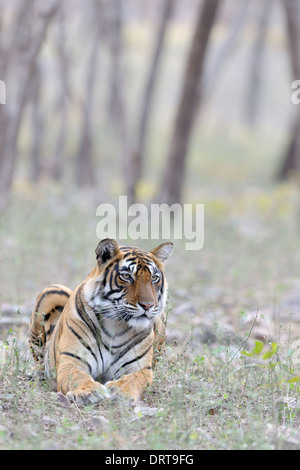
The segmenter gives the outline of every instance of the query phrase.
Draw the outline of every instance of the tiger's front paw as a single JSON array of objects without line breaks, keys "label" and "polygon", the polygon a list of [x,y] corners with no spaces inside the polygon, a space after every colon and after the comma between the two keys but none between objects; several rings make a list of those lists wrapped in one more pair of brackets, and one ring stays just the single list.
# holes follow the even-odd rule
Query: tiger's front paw
[{"label": "tiger's front paw", "polygon": [[137,397],[135,395],[131,390],[126,387],[122,381],[122,380],[113,380],[105,383],[105,387],[107,387],[112,398],[120,399],[124,399],[129,402],[129,404],[135,405],[137,401]]},{"label": "tiger's front paw", "polygon": [[124,394],[120,388],[118,381],[116,381],[112,380],[105,383],[105,386],[109,391],[112,397],[120,396],[124,396]]},{"label": "tiger's front paw", "polygon": [[105,386],[99,383],[96,383],[84,389],[79,389],[72,391],[67,392],[67,396],[70,400],[75,402],[80,405],[84,405],[95,404],[100,402],[111,397],[110,393]]}]

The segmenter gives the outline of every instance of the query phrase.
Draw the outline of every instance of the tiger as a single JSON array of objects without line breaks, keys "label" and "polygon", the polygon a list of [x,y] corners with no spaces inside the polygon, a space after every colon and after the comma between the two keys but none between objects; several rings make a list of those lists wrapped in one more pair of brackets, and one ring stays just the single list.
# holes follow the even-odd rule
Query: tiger
[{"label": "tiger", "polygon": [[164,348],[166,333],[166,308],[168,292],[168,286],[164,271],[164,263],[174,250],[171,242],[164,243],[148,252],[134,246],[120,245],[112,238],[101,240],[96,249],[96,265],[84,281],[73,290],[61,284],[53,284],[44,289],[38,294],[30,320],[29,345],[35,362],[40,366],[47,377],[55,376],[56,390],[80,405],[94,404],[116,396],[123,396],[134,403],[138,402],[146,388],[153,382],[153,370],[157,354]]}]

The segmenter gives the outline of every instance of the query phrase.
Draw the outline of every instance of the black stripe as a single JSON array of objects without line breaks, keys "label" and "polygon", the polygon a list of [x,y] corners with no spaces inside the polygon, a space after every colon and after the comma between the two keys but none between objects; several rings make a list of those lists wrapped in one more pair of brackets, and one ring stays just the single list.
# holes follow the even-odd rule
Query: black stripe
[{"label": "black stripe", "polygon": [[111,348],[107,345],[106,346],[106,342],[105,344],[103,340],[102,339],[102,343],[105,349],[109,352],[111,352]]},{"label": "black stripe", "polygon": [[[140,343],[145,339],[147,338],[147,336],[152,332],[148,330],[146,334],[144,334],[140,339],[140,337],[136,339],[136,340],[132,342],[122,351],[118,354],[118,355],[110,365],[112,366],[113,365],[121,359],[122,357],[126,355],[128,351],[129,351]],[[149,346],[152,347],[152,344]],[[150,348],[146,351],[147,352]],[[144,333],[143,331],[142,333]],[[134,360],[136,360],[135,358]]]},{"label": "black stripe", "polygon": [[45,296],[50,295],[56,294],[59,295],[65,296],[69,298],[71,296],[68,293],[62,290],[56,290],[56,289],[54,290],[46,291],[42,296],[38,303],[36,308],[36,312],[39,312],[39,308],[41,303]]},{"label": "black stripe", "polygon": [[112,298],[114,299],[110,299],[111,294],[115,294],[117,291],[113,292],[110,292],[106,295],[103,296],[103,299],[110,300],[113,302],[117,302],[124,298],[124,293],[121,293],[123,294],[117,297]]},{"label": "black stripe", "polygon": [[109,338],[113,338],[122,336],[128,332],[132,327],[128,325],[127,326],[124,331],[123,331],[119,333],[114,333],[113,335],[106,329],[102,323],[100,323],[100,327],[103,331]]},{"label": "black stripe", "polygon": [[117,283],[116,282],[116,278],[119,271],[119,262],[117,262],[114,266],[110,274],[110,288],[112,292],[113,290],[113,282]]},{"label": "black stripe", "polygon": [[52,345],[53,343],[53,347],[54,361],[54,367],[56,367],[56,342],[58,331],[59,328],[56,328],[55,333],[54,331],[55,335]]},{"label": "black stripe", "polygon": [[65,351],[60,353],[62,355],[66,355],[74,358],[87,365],[89,370],[90,376],[92,372],[92,371],[91,367],[88,362],[83,360],[83,359],[76,355],[70,352]]},{"label": "black stripe", "polygon": [[117,375],[120,370],[124,368],[128,365],[134,362],[139,360],[145,356],[149,351],[153,345],[152,343],[147,350],[143,352],[140,356],[138,356],[135,358],[125,363],[116,371],[115,375]]},{"label": "black stripe", "polygon": [[77,311],[80,317],[83,321],[88,327],[91,331],[95,338],[97,337],[97,330],[94,324],[89,316],[86,311],[81,296],[82,291],[84,284],[82,284],[78,290],[76,294],[75,302],[76,308]]},{"label": "black stripe", "polygon": [[107,266],[104,272],[103,277],[102,286],[105,286],[107,277],[109,272],[109,268]]},{"label": "black stripe", "polygon": [[164,290],[164,286],[165,280],[164,275],[162,272],[161,275],[162,273],[161,278],[161,288],[160,286],[162,292]]},{"label": "black stripe", "polygon": [[83,334],[87,337],[87,341],[91,341],[90,340],[89,336],[81,324],[76,321],[72,318],[71,317],[72,322],[76,327],[80,329]]},{"label": "black stripe", "polygon": [[114,337],[110,334],[111,333],[107,331],[103,324],[100,323],[100,327],[106,335],[110,338]]},{"label": "black stripe", "polygon": [[119,264],[119,260],[115,260],[114,258],[110,261],[109,261],[105,269],[104,274],[102,285],[104,286],[106,282],[106,279],[109,273],[110,269],[114,266],[113,270],[114,269],[118,269]]},{"label": "black stripe", "polygon": [[130,253],[129,253],[123,257],[127,260],[125,261],[129,261],[133,262],[130,264],[136,264],[137,260],[135,255],[133,255]]},{"label": "black stripe", "polygon": [[33,344],[40,347],[43,345],[43,341],[41,339],[37,339],[35,340],[31,338],[31,340],[30,340],[32,344]]},{"label": "black stripe", "polygon": [[54,330],[56,325],[51,325],[49,329],[46,333],[46,336],[48,336],[52,334],[53,330]]},{"label": "black stripe", "polygon": [[60,312],[62,312],[64,308],[64,306],[57,305],[53,310],[53,312],[56,310]]},{"label": "black stripe", "polygon": [[79,288],[76,295],[75,302],[76,308],[79,315],[83,321],[87,326],[90,330],[94,337],[96,341],[99,352],[101,359],[103,365],[104,362],[103,357],[101,349],[99,333],[100,332],[99,328],[96,327],[89,316],[85,310],[83,302],[81,297],[81,293],[84,285],[84,282]]},{"label": "black stripe", "polygon": [[153,263],[153,261],[152,259],[147,253],[140,250],[132,250],[134,251],[129,250],[125,252],[124,259],[128,260],[142,260],[143,262],[152,263]]},{"label": "black stripe", "polygon": [[66,323],[71,332],[78,338],[80,342],[90,353],[93,356],[97,363],[98,363],[97,357],[96,356],[94,352],[85,340],[68,324],[68,321],[66,321]]},{"label": "black stripe", "polygon": [[57,306],[53,308],[48,314],[44,315],[44,321],[48,321],[52,314],[56,312],[57,311],[62,312],[64,308],[64,306]]},{"label": "black stripe", "polygon": [[104,365],[104,361],[102,353],[100,344],[98,344],[98,348],[100,355],[100,356],[102,363],[102,368]]},{"label": "black stripe", "polygon": [[[126,346],[131,341],[135,338],[142,335],[145,332],[138,332],[126,341],[123,343],[117,346],[112,346],[112,349],[116,349]],[[145,337],[141,339],[141,341],[145,338],[146,338],[147,335],[147,333]],[[127,352],[126,350],[125,354]],[[131,349],[131,346],[130,347]]]},{"label": "black stripe", "polygon": [[113,289],[111,288],[108,293],[102,295],[102,298],[105,299],[109,299],[112,294],[114,294],[122,292],[122,294],[119,298],[121,299],[124,295],[125,294],[124,289],[125,288],[121,287],[119,288],[115,288]]}]

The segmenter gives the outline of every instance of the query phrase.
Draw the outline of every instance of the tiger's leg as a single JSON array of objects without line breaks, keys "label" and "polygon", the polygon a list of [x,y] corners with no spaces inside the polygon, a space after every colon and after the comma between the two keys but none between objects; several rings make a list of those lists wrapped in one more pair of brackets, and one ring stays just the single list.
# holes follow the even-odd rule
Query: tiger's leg
[{"label": "tiger's leg", "polygon": [[153,368],[159,354],[163,348],[165,343],[165,327],[166,323],[165,312],[163,315],[156,318],[154,323],[153,334],[154,341],[153,346],[148,352],[143,359],[143,366],[135,372],[125,375],[119,379],[106,382],[105,386],[115,392],[120,393],[131,399],[132,399],[135,404],[141,397],[147,386],[152,384],[153,380]]},{"label": "tiger's leg", "polygon": [[74,291],[69,302],[64,311],[47,347],[46,360],[46,372],[50,376],[51,370],[55,372],[56,378],[57,391],[61,392],[72,400],[81,405],[91,404],[96,403],[111,396],[105,386],[94,380],[94,377],[98,375],[98,344],[87,324],[75,315],[75,319],[73,316],[75,309],[72,301],[77,292]]},{"label": "tiger's leg", "polygon": [[117,379],[106,382],[105,386],[118,394],[124,395],[135,403],[139,400],[148,385],[150,385],[153,381],[153,341],[155,337],[154,330],[150,338],[150,346],[144,354],[130,364],[131,370],[133,365],[135,364],[136,370],[130,373],[124,375]]},{"label": "tiger's leg", "polygon": [[110,397],[110,394],[105,386],[94,380],[87,369],[83,366],[82,361],[70,356],[65,358],[64,360],[62,355],[57,370],[57,389],[67,396],[70,399],[80,405],[94,404]]},{"label": "tiger's leg", "polygon": [[161,353],[164,349],[166,337],[166,313],[164,312],[162,316],[160,316],[155,319],[154,328],[154,343],[153,347],[154,359],[154,365],[155,365]]},{"label": "tiger's leg", "polygon": [[119,392],[123,395],[130,399],[136,404],[139,400],[147,387],[149,385],[153,382],[153,376],[152,365],[145,368],[129,374],[125,375],[119,379],[106,382],[105,385],[108,389],[114,391],[118,394]]},{"label": "tiger's leg", "polygon": [[52,333],[64,307],[68,301],[71,294],[72,290],[62,285],[51,285],[40,292],[37,297],[31,317],[29,333],[29,345],[35,361],[39,364],[43,364],[45,347],[51,337]]}]

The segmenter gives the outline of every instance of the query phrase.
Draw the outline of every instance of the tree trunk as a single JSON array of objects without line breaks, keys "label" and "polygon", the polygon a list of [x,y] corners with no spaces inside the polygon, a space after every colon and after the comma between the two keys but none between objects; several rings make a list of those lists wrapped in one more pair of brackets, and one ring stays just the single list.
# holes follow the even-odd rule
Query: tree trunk
[{"label": "tree trunk", "polygon": [[254,43],[250,67],[250,75],[248,93],[246,107],[246,121],[249,126],[254,126],[258,113],[258,109],[260,101],[261,82],[262,74],[262,68],[264,61],[264,51],[268,26],[269,21],[272,8],[273,0],[264,0],[262,6],[261,14],[258,20],[258,33]]},{"label": "tree trunk", "polygon": [[92,124],[93,98],[97,73],[100,26],[100,8],[101,6],[97,0],[94,0],[94,10],[96,22],[96,29],[94,38],[91,47],[87,71],[86,82],[85,86],[86,94],[84,103],[82,105],[82,111],[83,115],[82,120],[82,127],[81,136],[79,144],[77,156],[76,179],[78,186],[83,187],[91,187],[95,185],[95,173],[93,161],[93,149]]},{"label": "tree trunk", "polygon": [[151,115],[154,91],[158,75],[160,60],[162,55],[165,37],[169,20],[175,5],[175,0],[165,0],[162,9],[161,17],[156,35],[155,34],[156,39],[151,60],[150,58],[148,73],[146,77],[144,92],[141,101],[141,106],[138,124],[137,140],[135,149],[131,155],[130,168],[130,173],[127,184],[127,193],[130,201],[133,202],[136,200],[137,184],[141,177],[145,151],[147,131]]},{"label": "tree trunk", "polygon": [[[288,38],[289,52],[291,60],[292,76],[292,81],[300,79],[300,26],[298,2],[297,0],[282,0],[286,19],[286,25]],[[296,113],[295,120],[291,134],[291,139],[283,159],[283,163],[278,173],[278,177],[282,180],[287,178],[294,173],[300,173],[300,105],[296,106]]]},{"label": "tree trunk", "polygon": [[31,182],[36,183],[38,182],[41,170],[42,152],[41,144],[42,140],[44,125],[44,116],[41,110],[41,93],[42,83],[40,67],[36,64],[34,76],[31,93],[32,99],[32,147],[30,153],[30,160],[31,164],[30,173],[30,178]]},{"label": "tree trunk", "polygon": [[201,3],[196,22],[194,34],[187,62],[180,101],[175,121],[171,145],[164,172],[159,197],[160,201],[170,204],[181,202],[187,152],[190,138],[196,114],[200,101],[199,85],[201,80],[204,66],[204,62],[210,35],[215,19],[220,0],[206,0]]},{"label": "tree trunk", "polygon": [[59,114],[60,123],[52,162],[51,171],[53,179],[57,181],[63,180],[62,179],[64,169],[65,151],[65,144],[68,125],[68,101],[71,97],[70,69],[69,65],[70,61],[66,48],[65,12],[63,2],[61,2],[61,7],[60,14],[58,18],[58,34],[56,44],[57,53],[58,61],[57,59],[58,74],[61,85],[57,103],[57,107]]},{"label": "tree trunk", "polygon": [[278,178],[281,180],[284,180],[300,172],[300,154],[299,150],[300,146],[299,140],[300,132],[300,113],[298,113],[298,119],[296,119],[286,151],[283,162],[278,174]]},{"label": "tree trunk", "polygon": [[[24,0],[20,5],[17,11],[9,42],[6,47],[1,34],[1,54],[0,58],[1,72],[1,78],[5,83],[10,85],[11,76],[18,83],[20,63],[20,49],[22,45],[22,52],[29,48],[28,34],[30,18],[32,12],[34,0]],[[6,180],[6,175],[8,171],[9,164],[13,164],[12,160],[8,162],[7,149],[7,140],[11,129],[18,105],[14,95],[4,106],[0,106],[0,195],[0,210],[5,204],[10,190],[11,182]],[[23,79],[23,69],[22,71],[21,79]]]},{"label": "tree trunk", "polygon": [[122,89],[121,85],[122,81],[121,59],[122,55],[122,5],[121,0],[111,0],[106,7],[105,11],[107,19],[104,24],[108,40],[110,52],[109,63],[110,70],[109,71],[109,90],[107,107],[108,105],[108,118],[118,125],[120,106],[120,102],[122,102]]},{"label": "tree trunk", "polygon": [[104,25],[110,53],[110,70],[109,79],[110,83],[108,107],[108,115],[115,129],[120,149],[120,159],[121,171],[124,176],[125,183],[126,185],[131,172],[130,155],[131,141],[129,137],[128,112],[127,114],[124,92],[124,76],[122,68],[122,57],[123,53],[122,34],[123,23],[122,16],[122,0],[112,0],[105,5],[106,20]]},{"label": "tree trunk", "polygon": [[8,117],[6,128],[5,140],[2,149],[3,153],[0,180],[0,210],[6,205],[11,188],[16,161],[17,146],[17,142],[22,118],[29,95],[36,65],[36,61],[46,35],[49,26],[59,6],[58,0],[48,11],[43,14],[42,25],[36,37],[32,38],[24,72],[20,78],[19,83],[18,96],[15,107]]},{"label": "tree trunk", "polygon": [[249,0],[240,0],[238,3],[238,11],[236,5],[233,5],[235,13],[232,17],[232,23],[227,37],[217,52],[216,57],[211,66],[204,71],[204,75],[202,81],[202,87],[203,99],[207,100],[207,99],[214,91],[214,86],[220,79],[222,68],[229,62],[230,56],[232,56],[238,43],[238,39],[242,29],[244,27],[250,5],[249,4]]}]

